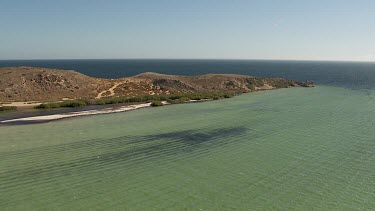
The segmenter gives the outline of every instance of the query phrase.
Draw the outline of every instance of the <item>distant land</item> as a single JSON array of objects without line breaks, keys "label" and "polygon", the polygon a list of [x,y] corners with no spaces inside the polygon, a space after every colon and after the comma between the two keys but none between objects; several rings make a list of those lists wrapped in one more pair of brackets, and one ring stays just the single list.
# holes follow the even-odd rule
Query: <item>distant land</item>
[{"label": "distant land", "polygon": [[0,102],[21,102],[31,101],[44,102],[59,101],[69,99],[96,99],[112,97],[130,97],[150,95],[169,95],[185,93],[200,93],[225,92],[248,92],[273,89],[278,88],[297,87],[301,86],[306,87],[314,85],[310,82],[302,82],[279,78],[260,78],[249,76],[230,74],[210,74],[194,76],[183,76],[167,75],[148,72],[131,77],[114,79],[93,78],[71,70],[61,70],[44,68],[26,67],[5,67],[0,69]]},{"label": "distant land", "polygon": [[[244,93],[281,88],[298,87],[311,87],[315,85],[311,82],[303,82],[280,78],[261,78],[250,76],[231,74],[210,74],[191,76],[183,76],[169,75],[147,72],[130,77],[114,79],[95,78],[70,70],[62,70],[21,66],[23,67],[10,67],[0,68],[0,112],[6,112],[21,109],[28,112],[20,112],[21,115],[13,116],[4,116],[0,123],[38,123],[73,117],[129,111],[147,107],[192,102],[198,102],[232,97]],[[57,110],[57,112],[35,115],[30,109],[74,108],[95,105],[112,105],[119,104],[110,108],[98,107],[72,112],[65,110]]]}]

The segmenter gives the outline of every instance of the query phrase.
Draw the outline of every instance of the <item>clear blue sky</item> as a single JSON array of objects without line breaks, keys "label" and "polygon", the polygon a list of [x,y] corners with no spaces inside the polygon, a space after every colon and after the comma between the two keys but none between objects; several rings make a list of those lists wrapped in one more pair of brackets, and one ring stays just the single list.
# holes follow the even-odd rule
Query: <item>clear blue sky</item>
[{"label": "clear blue sky", "polygon": [[366,60],[375,61],[375,0],[369,0],[136,0],[130,1],[122,0],[0,0],[0,59],[24,59],[117,58],[186,58],[219,59],[268,59],[325,60]]}]

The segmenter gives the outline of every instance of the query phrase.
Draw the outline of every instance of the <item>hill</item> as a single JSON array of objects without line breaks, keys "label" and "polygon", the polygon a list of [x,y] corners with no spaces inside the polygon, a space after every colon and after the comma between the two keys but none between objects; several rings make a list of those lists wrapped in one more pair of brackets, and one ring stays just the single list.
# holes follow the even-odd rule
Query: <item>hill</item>
[{"label": "hill", "polygon": [[312,83],[307,83],[291,80],[279,78],[260,78],[249,76],[230,74],[212,74],[193,76],[185,76],[167,75],[148,72],[131,77],[114,79],[93,78],[71,70],[61,70],[44,68],[26,67],[6,67],[0,69],[0,102],[35,101],[43,102],[52,101],[58,101],[66,99],[98,99],[108,97],[131,97],[149,95],[167,95],[183,93],[210,92],[247,92],[271,89],[304,86],[312,86]]}]

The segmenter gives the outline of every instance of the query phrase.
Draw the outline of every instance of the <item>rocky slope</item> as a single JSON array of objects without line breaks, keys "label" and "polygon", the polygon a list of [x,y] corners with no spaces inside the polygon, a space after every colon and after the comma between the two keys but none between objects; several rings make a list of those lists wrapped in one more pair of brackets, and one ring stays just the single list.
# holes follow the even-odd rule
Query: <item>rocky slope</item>
[{"label": "rocky slope", "polygon": [[33,101],[45,102],[48,101],[57,101],[67,99],[78,99],[82,98],[89,99],[106,97],[152,95],[165,95],[181,93],[206,92],[224,92],[228,91],[243,92],[247,92],[277,88],[283,88],[301,86],[313,86],[313,84],[278,78],[259,78],[248,76],[229,74],[211,74],[195,76],[182,76],[166,75],[154,73],[145,73],[132,77],[116,79],[103,79],[90,77],[74,71],[27,67],[7,67],[5,68],[0,68],[0,102]]}]

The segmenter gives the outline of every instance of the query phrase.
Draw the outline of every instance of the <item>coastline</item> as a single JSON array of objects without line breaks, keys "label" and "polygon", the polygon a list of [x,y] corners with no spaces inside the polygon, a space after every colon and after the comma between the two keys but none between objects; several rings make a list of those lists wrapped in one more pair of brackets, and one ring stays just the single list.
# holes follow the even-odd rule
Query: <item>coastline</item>
[{"label": "coastline", "polygon": [[[44,123],[66,119],[71,118],[89,116],[95,115],[106,114],[118,113],[136,110],[140,109],[153,107],[151,102],[147,103],[141,103],[137,104],[125,105],[114,104],[109,107],[108,106],[102,108],[98,108],[97,106],[92,109],[82,110],[76,111],[72,111],[73,108],[67,108],[60,110],[50,110],[54,113],[50,114],[44,115],[43,114],[34,116],[29,114],[25,116],[7,119],[0,120],[0,126],[16,125],[37,124]],[[211,101],[215,99],[202,99],[200,100],[190,100],[186,102],[178,104],[193,103],[197,103]],[[174,105],[166,101],[162,101],[163,106]],[[274,89],[262,89],[255,92],[263,91],[276,90]],[[250,92],[249,94],[254,92]]]},{"label": "coastline", "polygon": [[42,115],[27,117],[18,118],[5,120],[0,121],[0,125],[19,124],[31,124],[48,122],[58,120],[69,118],[85,116],[104,114],[116,113],[123,112],[140,109],[142,108],[151,107],[151,103],[144,103],[142,104],[141,104],[121,106],[117,108],[111,107],[113,108],[108,108],[96,109],[80,111],[71,112],[67,111],[62,113],[46,115]]},{"label": "coastline", "polygon": [[[61,113],[59,113],[44,115],[29,116],[17,118],[10,119],[0,120],[0,125],[15,125],[36,124],[43,123],[60,120],[70,118],[88,116],[104,114],[108,114],[126,112],[140,109],[154,107],[149,103],[140,103],[142,104],[124,105],[125,106],[107,107],[78,111],[73,111],[61,110]],[[191,100],[185,103],[196,103],[203,102],[212,101],[212,99],[205,99],[203,100]],[[170,105],[174,105],[164,101],[162,101],[163,106]]]},{"label": "coastline", "polygon": [[[27,124],[47,122],[62,119],[83,116],[124,112],[148,107],[182,103],[199,102],[229,98],[246,93],[293,87],[314,87],[313,82],[308,81],[304,82],[280,78],[259,78],[251,76],[234,74],[210,74],[190,76],[168,75],[148,72],[125,78],[111,79],[95,78],[73,71],[63,71],[55,69],[28,67],[7,67],[1,69],[0,74],[7,83],[0,83],[0,125],[9,124]],[[19,109],[20,114],[10,113]],[[44,112],[32,112],[33,108]],[[6,115],[2,112],[11,112]],[[105,107],[105,105],[113,105]]]}]

